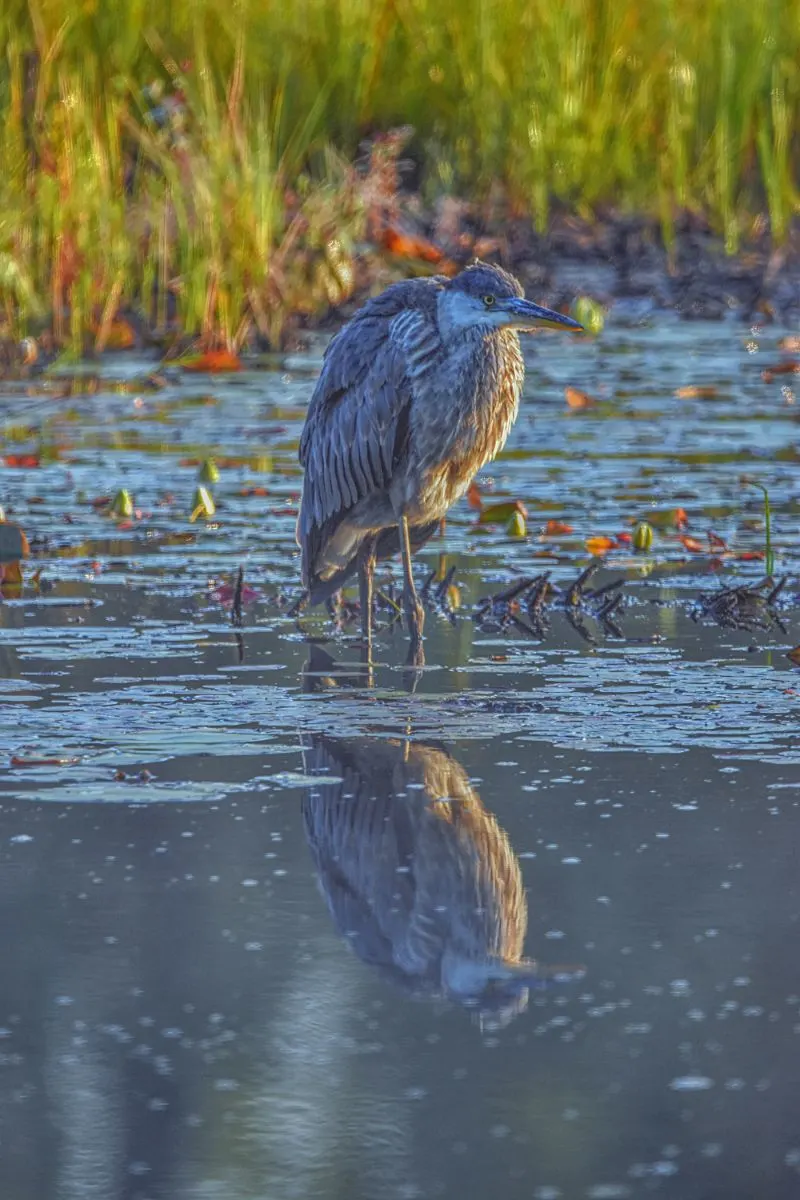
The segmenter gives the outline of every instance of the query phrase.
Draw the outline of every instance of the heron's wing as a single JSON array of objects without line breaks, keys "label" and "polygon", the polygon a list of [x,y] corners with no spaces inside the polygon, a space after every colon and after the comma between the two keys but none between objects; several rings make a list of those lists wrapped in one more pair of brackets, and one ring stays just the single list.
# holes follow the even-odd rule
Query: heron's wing
[{"label": "heron's wing", "polygon": [[409,409],[413,393],[413,358],[416,345],[430,346],[438,336],[435,321],[437,297],[442,281],[437,278],[399,283],[369,302],[331,342],[310,404],[298,454],[305,471],[304,490],[299,527],[301,538],[307,538],[314,527],[320,530],[366,498],[386,490],[398,463],[406,452],[409,427]]}]

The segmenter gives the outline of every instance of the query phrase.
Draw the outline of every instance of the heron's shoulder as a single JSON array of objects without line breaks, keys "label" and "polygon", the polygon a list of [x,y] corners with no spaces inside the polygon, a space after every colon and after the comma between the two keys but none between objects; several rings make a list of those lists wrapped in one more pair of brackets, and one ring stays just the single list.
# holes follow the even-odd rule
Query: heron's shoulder
[{"label": "heron's shoulder", "polygon": [[353,317],[350,325],[355,325],[365,320],[376,320],[390,321],[403,312],[414,312],[435,317],[439,295],[448,281],[442,276],[431,277],[400,281],[391,285],[382,292],[368,300],[365,304]]}]

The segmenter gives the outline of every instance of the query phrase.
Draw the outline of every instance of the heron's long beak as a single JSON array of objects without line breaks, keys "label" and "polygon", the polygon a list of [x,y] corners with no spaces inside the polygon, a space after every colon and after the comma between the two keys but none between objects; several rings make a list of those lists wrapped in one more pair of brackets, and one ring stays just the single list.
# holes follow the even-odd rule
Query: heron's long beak
[{"label": "heron's long beak", "polygon": [[545,327],[583,331],[583,325],[571,318],[522,298],[510,298],[505,303],[505,309],[514,317],[514,324],[517,328],[522,329]]}]

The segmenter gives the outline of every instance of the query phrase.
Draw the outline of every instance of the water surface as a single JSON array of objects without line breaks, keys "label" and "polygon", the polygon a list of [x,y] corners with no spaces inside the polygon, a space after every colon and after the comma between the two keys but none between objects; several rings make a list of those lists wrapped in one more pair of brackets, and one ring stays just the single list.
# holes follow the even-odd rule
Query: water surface
[{"label": "water surface", "polygon": [[[796,1115],[800,974],[795,951],[800,900],[794,843],[800,787],[797,674],[785,653],[800,640],[795,612],[798,429],[792,391],[760,374],[778,359],[777,336],[727,323],[630,326],[618,320],[593,344],[538,338],[521,417],[505,455],[482,479],[483,490],[526,502],[531,538],[515,543],[459,505],[443,537],[420,554],[419,579],[446,553],[462,589],[457,619],[427,614],[427,669],[409,692],[402,630],[384,624],[377,637],[374,687],[365,687],[352,624],[337,631],[323,613],[298,622],[284,615],[298,583],[293,521],[300,481],[294,455],[320,351],[224,381],[171,381],[158,393],[115,386],[145,369],[127,358],[103,366],[108,383],[65,399],[12,392],[1,403],[12,448],[44,447],[42,467],[2,471],[2,503],[29,534],[48,590],[9,595],[0,607],[0,663],[4,674],[0,826],[0,884],[5,954],[0,993],[1,1194],[25,1200],[299,1197],[677,1198],[794,1197],[800,1188],[800,1135]],[[587,616],[588,641],[557,611],[544,642],[474,624],[470,605],[524,573],[569,583],[588,560],[584,538],[627,531],[631,518],[666,520],[651,557],[613,550],[599,580],[626,579],[622,637],[608,636]],[[541,980],[485,1003],[463,1002],[420,968],[420,946],[452,947],[483,936],[492,908],[506,935],[541,965]],[[691,618],[697,592],[763,576],[764,562],[740,556],[763,548],[761,496],[741,476],[769,485],[779,572],[790,576],[778,628],[734,631]],[[213,452],[222,463],[215,521],[188,523],[199,458]],[[664,514],[682,507],[698,541],[711,529],[732,547],[727,556],[688,552]],[[252,590],[241,631],[232,629],[225,601],[240,563]],[[91,502],[125,486],[141,515],[116,523]],[[599,401],[582,412],[564,404],[567,383]],[[714,398],[675,397],[677,387],[712,385]],[[574,532],[542,539],[548,518],[570,523]]]}]

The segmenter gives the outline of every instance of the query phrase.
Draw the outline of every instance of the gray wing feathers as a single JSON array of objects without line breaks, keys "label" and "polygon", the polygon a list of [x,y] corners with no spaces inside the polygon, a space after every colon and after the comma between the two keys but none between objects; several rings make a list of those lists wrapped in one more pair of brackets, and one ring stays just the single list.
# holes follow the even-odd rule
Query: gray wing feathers
[{"label": "gray wing feathers", "polygon": [[310,405],[298,453],[305,472],[299,531],[302,539],[355,506],[361,500],[385,490],[391,481],[396,449],[407,420],[407,408],[412,398],[403,336],[392,336],[392,322],[402,314],[413,314],[417,321],[433,326],[440,278],[400,282],[369,302],[330,343]]}]

